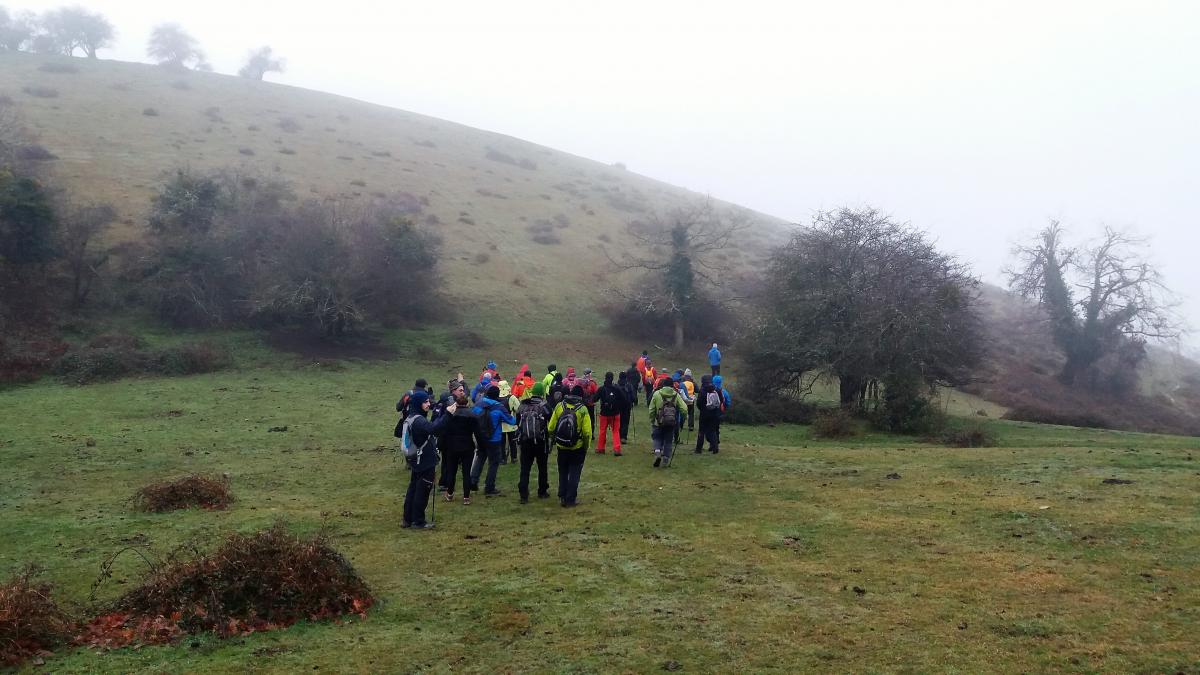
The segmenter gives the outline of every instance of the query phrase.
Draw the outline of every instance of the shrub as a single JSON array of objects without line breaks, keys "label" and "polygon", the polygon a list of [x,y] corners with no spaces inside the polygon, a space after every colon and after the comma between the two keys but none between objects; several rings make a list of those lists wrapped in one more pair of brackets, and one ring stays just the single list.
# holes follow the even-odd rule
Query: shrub
[{"label": "shrub", "polygon": [[241,154],[247,156],[255,156],[255,151],[248,147],[240,147],[238,151]]},{"label": "shrub", "polygon": [[812,422],[811,433],[814,438],[829,439],[840,439],[852,437],[858,434],[857,425],[852,415],[846,410],[841,407],[836,409],[824,410],[815,414]]},{"label": "shrub", "polygon": [[517,163],[516,159],[505,153],[488,147],[484,156],[489,160],[507,164],[516,165]]},{"label": "shrub", "polygon": [[942,443],[949,446],[965,448],[996,447],[999,442],[996,432],[988,426],[976,420],[972,420],[958,425],[953,425],[943,431],[938,440]]},{"label": "shrub", "polygon": [[144,340],[138,336],[120,333],[113,333],[109,334],[103,334],[95,337],[88,342],[88,347],[94,349],[118,348],[119,349],[136,350],[144,348],[145,344]]},{"label": "shrub", "polygon": [[38,71],[57,74],[73,74],[79,72],[78,66],[68,63],[47,62],[42,64],[38,67]]},{"label": "shrub", "polygon": [[145,353],[137,349],[109,348],[73,350],[64,355],[54,366],[53,373],[67,382],[74,384],[87,384],[118,379],[147,369],[149,361]]},{"label": "shrub", "polygon": [[138,510],[159,513],[196,507],[207,509],[224,509],[235,500],[229,490],[229,482],[227,478],[194,474],[173,480],[156,482],[141,488],[133,496],[133,503]]},{"label": "shrub", "polygon": [[210,342],[193,342],[165,349],[155,354],[154,363],[154,371],[164,375],[179,376],[215,372],[230,367],[232,363],[232,358],[228,350]]},{"label": "shrub", "polygon": [[19,159],[30,161],[47,161],[59,159],[58,156],[47,150],[44,146],[36,143],[22,146],[17,150],[17,155]]},{"label": "shrub", "polygon": [[1078,412],[1071,412],[1032,405],[1025,405],[1012,408],[1002,416],[1002,419],[1046,424],[1091,428],[1118,428],[1112,421],[1097,413],[1088,411]]},{"label": "shrub", "polygon": [[464,349],[482,349],[488,347],[489,343],[487,339],[479,333],[468,329],[460,329],[451,334],[451,338],[457,348]]},{"label": "shrub", "polygon": [[59,91],[52,87],[38,85],[24,86],[21,90],[28,95],[40,98],[57,98],[59,95]]},{"label": "shrub", "polygon": [[187,81],[183,80],[175,80],[171,85],[174,89],[187,91],[191,89],[191,85]]},{"label": "shrub", "polygon": [[532,241],[539,244],[548,245],[554,245],[561,244],[561,238],[556,234],[552,232],[540,232],[532,235]]},{"label": "shrub", "polygon": [[479,252],[474,258],[474,262],[477,264],[483,264],[487,263],[490,259],[490,254],[487,252]]},{"label": "shrub", "polygon": [[520,168],[528,170],[537,170],[537,164],[533,161],[526,158],[522,158],[519,162],[518,165]]},{"label": "shrub", "polygon": [[143,109],[142,114],[144,116],[151,117],[155,117],[160,115],[156,108],[151,107],[147,107]]},{"label": "shrub", "polygon": [[280,148],[278,152],[285,155],[295,155],[296,151],[290,148],[284,147],[285,148]]},{"label": "shrub", "polygon": [[64,643],[70,638],[74,624],[52,599],[52,589],[48,584],[38,583],[34,580],[41,571],[37,567],[29,566],[0,586],[0,667],[14,667],[30,657]]},{"label": "shrub", "polygon": [[279,119],[277,126],[283,131],[287,133],[296,133],[302,129],[301,125],[292,118],[288,117],[284,117]]},{"label": "shrub", "polygon": [[773,397],[763,401],[750,399],[743,396],[725,414],[723,419],[726,423],[750,426],[772,424],[811,424],[817,409],[812,404],[782,397]]},{"label": "shrub", "polygon": [[213,554],[173,560],[151,572],[140,586],[117,600],[106,620],[121,626],[156,617],[171,617],[176,626],[186,632],[212,631],[224,637],[284,627],[301,620],[325,620],[348,614],[364,615],[374,602],[372,592],[350,563],[321,535],[303,538],[290,534],[281,524],[253,534],[230,534]]},{"label": "shrub", "polygon": [[350,185],[358,187],[366,187],[366,181],[360,179],[350,180]]}]

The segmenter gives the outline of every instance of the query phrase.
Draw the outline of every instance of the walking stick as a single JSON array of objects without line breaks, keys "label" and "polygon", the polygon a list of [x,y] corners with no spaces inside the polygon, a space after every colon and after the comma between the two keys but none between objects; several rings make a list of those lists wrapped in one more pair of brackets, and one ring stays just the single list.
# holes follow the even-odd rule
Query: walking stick
[{"label": "walking stick", "polygon": [[430,480],[431,486],[431,493],[433,505],[432,506],[432,511],[430,521],[431,524],[436,524],[436,505],[438,498],[433,486],[433,480]]}]

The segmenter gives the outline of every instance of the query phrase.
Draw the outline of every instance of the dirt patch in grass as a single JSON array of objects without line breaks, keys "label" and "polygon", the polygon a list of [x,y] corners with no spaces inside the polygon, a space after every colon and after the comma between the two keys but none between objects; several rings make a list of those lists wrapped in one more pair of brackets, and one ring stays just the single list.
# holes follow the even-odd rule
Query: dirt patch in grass
[{"label": "dirt patch in grass", "polygon": [[291,331],[276,331],[269,334],[266,339],[267,344],[273,349],[298,355],[306,359],[316,361],[326,361],[342,359],[355,359],[371,361],[390,360],[397,358],[397,351],[392,347],[384,344],[377,338],[371,337],[337,340],[330,340],[304,333]]},{"label": "dirt patch in grass", "polygon": [[13,667],[36,655],[43,654],[68,640],[72,632],[73,622],[58,606],[51,596],[51,587],[47,584],[37,582],[38,568],[27,567],[0,587],[0,667]]},{"label": "dirt patch in grass", "polygon": [[169,561],[151,572],[140,586],[118,599],[107,612],[87,624],[81,643],[105,646],[170,641],[185,633],[214,632],[225,637],[286,627],[300,620],[322,620],[353,614],[363,616],[374,603],[374,596],[353,567],[323,536],[301,537],[289,533],[283,525],[277,525],[253,534],[230,534],[214,553]]},{"label": "dirt patch in grass", "polygon": [[213,510],[224,509],[234,501],[227,478],[194,474],[177,479],[153,483],[138,490],[133,497],[134,505],[138,510],[158,513],[196,507]]}]

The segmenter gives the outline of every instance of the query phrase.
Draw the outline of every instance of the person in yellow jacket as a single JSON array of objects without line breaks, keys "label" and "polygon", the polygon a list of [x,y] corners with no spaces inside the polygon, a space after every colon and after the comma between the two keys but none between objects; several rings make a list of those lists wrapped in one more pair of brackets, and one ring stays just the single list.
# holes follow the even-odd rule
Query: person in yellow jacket
[{"label": "person in yellow jacket", "polygon": [[583,467],[591,442],[593,433],[590,417],[584,404],[582,387],[576,385],[555,408],[551,416],[548,429],[554,447],[558,449],[559,497],[561,506],[570,508],[577,505],[577,493]]},{"label": "person in yellow jacket", "polygon": [[546,391],[547,400],[549,400],[550,389],[554,382],[555,377],[558,373],[557,365],[551,363],[548,367],[548,373],[542,380],[545,393]]},{"label": "person in yellow jacket", "polygon": [[[510,461],[515,464],[518,460],[517,447],[517,425],[501,421],[502,438],[501,443],[502,459],[501,463],[505,464]],[[521,404],[516,396],[512,395],[511,386],[506,380],[501,380],[498,384],[500,395],[500,402],[510,415],[514,415]]]}]

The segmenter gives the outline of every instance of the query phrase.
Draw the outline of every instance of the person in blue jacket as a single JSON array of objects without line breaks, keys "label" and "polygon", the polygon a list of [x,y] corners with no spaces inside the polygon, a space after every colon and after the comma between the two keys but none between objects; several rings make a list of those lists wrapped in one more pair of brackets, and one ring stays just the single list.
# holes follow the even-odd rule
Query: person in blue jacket
[{"label": "person in blue jacket", "polygon": [[713,343],[711,348],[708,353],[708,357],[713,377],[720,375],[721,353],[718,347],[717,343]]},{"label": "person in blue jacket", "polygon": [[433,422],[429,421],[426,416],[431,406],[431,398],[425,390],[415,390],[410,397],[409,406],[405,414],[406,419],[413,419],[409,431],[412,444],[421,449],[415,457],[406,460],[411,472],[410,480],[404,502],[402,528],[432,529],[435,525],[425,521],[425,510],[433,488],[436,468],[438,463],[437,438],[445,432],[456,408],[452,402],[446,409],[447,415],[443,415]]},{"label": "person in blue jacket", "polygon": [[472,465],[471,474],[472,490],[478,490],[478,485],[484,462],[488,462],[488,471],[485,482],[484,491],[485,497],[498,496],[502,494],[496,487],[496,478],[503,451],[502,441],[503,435],[501,424],[517,425],[517,420],[499,401],[500,395],[498,386],[492,384],[475,404],[474,410],[480,419],[481,427],[484,431],[485,439],[484,448],[478,449]]},{"label": "person in blue jacket", "polygon": [[723,387],[723,376],[717,375],[712,378],[712,383],[716,389],[720,392],[725,405],[725,409],[728,410],[731,406],[732,402],[729,390]]}]

